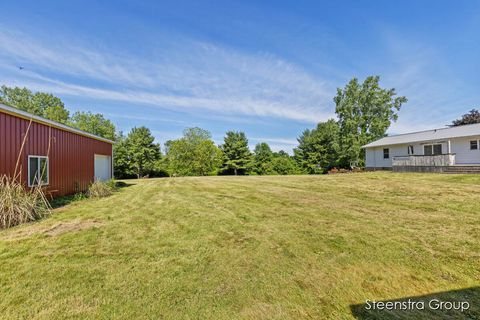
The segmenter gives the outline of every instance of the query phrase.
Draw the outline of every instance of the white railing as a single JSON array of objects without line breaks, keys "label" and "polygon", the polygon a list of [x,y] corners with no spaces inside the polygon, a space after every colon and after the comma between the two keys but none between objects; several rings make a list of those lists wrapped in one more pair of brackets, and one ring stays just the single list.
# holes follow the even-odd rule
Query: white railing
[{"label": "white railing", "polygon": [[392,162],[392,166],[451,166],[455,165],[455,154],[443,154],[441,155],[434,155],[428,156],[420,155],[398,156],[393,157]]}]

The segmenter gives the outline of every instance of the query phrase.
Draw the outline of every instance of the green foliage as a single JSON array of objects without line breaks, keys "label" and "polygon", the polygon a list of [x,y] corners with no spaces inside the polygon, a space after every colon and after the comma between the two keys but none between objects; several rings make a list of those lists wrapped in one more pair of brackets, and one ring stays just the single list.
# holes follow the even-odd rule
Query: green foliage
[{"label": "green foliage", "polygon": [[469,113],[465,114],[459,119],[455,120],[452,122],[452,126],[458,126],[463,125],[480,123],[480,113],[478,110],[474,109],[472,109]]},{"label": "green foliage", "polygon": [[138,178],[142,177],[154,168],[155,163],[161,157],[159,144],[154,142],[155,139],[148,128],[142,127],[138,128],[134,127],[123,142],[119,142],[122,144],[117,151],[122,153],[116,157],[122,157],[122,159],[117,160],[125,166],[127,172],[133,172]]},{"label": "green foliage", "polygon": [[175,140],[170,140],[165,143],[166,153],[166,157],[165,162],[171,175],[176,176],[199,176],[212,175],[217,173],[222,159],[222,152],[214,143],[211,139],[211,135],[208,131],[198,128],[189,128],[185,130],[182,138]]},{"label": "green foliage", "polygon": [[115,125],[111,121],[107,119],[101,114],[94,114],[90,112],[83,112],[77,111],[71,118],[69,122],[71,126],[79,129],[99,136],[107,139],[114,140],[115,138]]},{"label": "green foliage", "polygon": [[272,163],[273,157],[273,153],[269,145],[265,142],[261,142],[263,143],[259,143],[255,146],[253,160],[253,171],[257,174],[261,175],[274,174]]},{"label": "green foliage", "polygon": [[257,174],[262,175],[285,175],[298,174],[302,172],[293,158],[284,151],[277,152],[273,152],[268,144],[263,142],[256,145],[254,151],[253,164],[252,171]]},{"label": "green foliage", "polygon": [[281,151],[273,154],[273,158],[271,164],[271,169],[273,174],[284,175],[292,175],[304,173],[298,165],[294,158],[289,155],[285,151]]},{"label": "green foliage", "polygon": [[114,176],[117,178],[131,178],[135,176],[135,175],[131,166],[126,137],[121,130],[116,136],[115,141],[115,145],[114,143],[113,148]]},{"label": "green foliage", "polygon": [[0,86],[0,103],[2,103],[39,116],[62,123],[67,123],[69,118],[69,113],[61,99],[48,93],[38,92],[34,93],[27,88]]},{"label": "green foliage", "polygon": [[238,132],[228,131],[224,139],[224,144],[220,147],[223,153],[222,173],[227,174],[245,174],[251,162],[251,153],[248,147],[248,141],[244,132]]},{"label": "green foliage", "polygon": [[60,98],[48,93],[38,92],[34,93],[27,88],[0,86],[0,103],[2,103],[39,116],[58,122],[66,124],[79,129],[111,140],[115,140],[115,125],[101,114],[94,114],[90,112],[76,112],[71,118],[63,102]]},{"label": "green foliage", "polygon": [[337,165],[338,154],[339,150],[339,127],[335,120],[331,119],[326,122],[320,122],[314,130],[305,130],[298,139],[299,144],[297,148],[294,149],[295,158],[299,166],[306,172],[310,174],[324,173],[333,167]]},{"label": "green foliage", "polygon": [[337,95],[334,99],[340,130],[340,147],[339,162],[340,166],[350,168],[348,167],[364,166],[364,151],[361,147],[368,143],[385,136],[388,129],[392,121],[396,121],[402,104],[408,102],[405,96],[396,97],[395,89],[382,89],[379,84],[380,77],[376,76],[371,76],[366,78],[362,84],[358,83],[358,79],[354,78],[343,88],[337,88]]}]

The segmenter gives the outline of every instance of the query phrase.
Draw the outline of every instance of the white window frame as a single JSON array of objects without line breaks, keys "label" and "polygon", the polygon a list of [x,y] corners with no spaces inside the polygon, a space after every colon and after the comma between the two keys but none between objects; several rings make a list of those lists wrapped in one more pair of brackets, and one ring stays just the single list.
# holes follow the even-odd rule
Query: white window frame
[{"label": "white window frame", "polygon": [[[49,185],[49,159],[47,156],[29,155],[28,158],[28,174],[27,178],[28,182],[28,187],[43,186]],[[30,181],[30,169],[31,171],[30,164],[30,159],[32,158],[37,158],[38,164],[37,163],[39,170],[40,168],[40,159],[46,159],[46,175],[47,179],[46,183],[42,183],[38,176],[37,176],[39,183],[40,184],[31,184]],[[41,175],[40,170],[37,173],[37,175]]]}]

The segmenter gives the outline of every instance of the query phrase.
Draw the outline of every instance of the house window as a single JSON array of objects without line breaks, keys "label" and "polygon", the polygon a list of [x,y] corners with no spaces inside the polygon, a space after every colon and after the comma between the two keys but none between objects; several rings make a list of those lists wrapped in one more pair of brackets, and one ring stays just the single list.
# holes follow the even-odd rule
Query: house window
[{"label": "house window", "polygon": [[430,156],[433,155],[441,155],[442,153],[442,144],[436,144],[434,145],[425,145],[424,148],[424,155]]},{"label": "house window", "polygon": [[433,146],[431,145],[425,145],[424,148],[424,155],[430,156],[433,155]]},{"label": "house window", "polygon": [[442,144],[435,144],[437,145],[433,145],[433,154],[436,155],[441,155],[442,153]]},{"label": "house window", "polygon": [[409,146],[408,147],[408,155],[413,155],[414,153],[414,147],[415,146],[411,145]]},{"label": "house window", "polygon": [[383,151],[383,158],[385,159],[389,159],[389,150],[388,148],[384,148]]},{"label": "house window", "polygon": [[470,150],[478,150],[478,141],[476,140],[472,140],[474,141],[470,141]]},{"label": "house window", "polygon": [[28,156],[28,183],[29,187],[41,185],[48,185],[49,181],[49,168],[48,157],[42,156]]}]

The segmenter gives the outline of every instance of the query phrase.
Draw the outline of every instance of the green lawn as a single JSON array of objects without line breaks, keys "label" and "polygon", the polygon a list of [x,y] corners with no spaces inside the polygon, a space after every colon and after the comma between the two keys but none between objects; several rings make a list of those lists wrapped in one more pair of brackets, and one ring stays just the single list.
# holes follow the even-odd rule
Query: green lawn
[{"label": "green lawn", "polygon": [[420,174],[366,173],[323,176],[171,178],[127,181],[131,184],[109,198],[97,200],[82,200],[55,210],[52,216],[42,221],[0,231],[0,317],[6,319],[114,318],[137,319],[349,319],[355,314],[353,306],[369,300],[390,300],[422,295],[445,295],[452,299],[468,298],[476,300],[467,314],[480,319],[480,176]]}]

